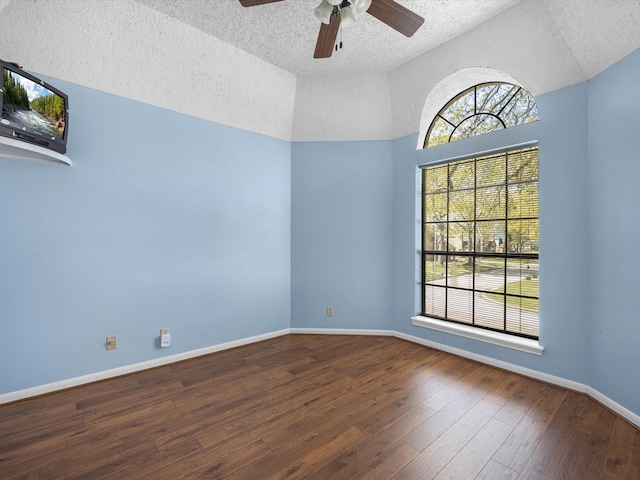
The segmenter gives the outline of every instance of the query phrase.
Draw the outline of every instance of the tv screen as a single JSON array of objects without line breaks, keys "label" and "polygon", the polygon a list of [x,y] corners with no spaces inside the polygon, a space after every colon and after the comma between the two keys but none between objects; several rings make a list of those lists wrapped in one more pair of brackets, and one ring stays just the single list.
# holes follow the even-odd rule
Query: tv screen
[{"label": "tv screen", "polygon": [[0,66],[3,71],[2,96],[2,115],[0,119],[0,135],[35,144],[65,154],[66,150],[68,121],[68,99],[67,95],[32,75],[24,71],[15,64],[7,62],[0,61]]}]

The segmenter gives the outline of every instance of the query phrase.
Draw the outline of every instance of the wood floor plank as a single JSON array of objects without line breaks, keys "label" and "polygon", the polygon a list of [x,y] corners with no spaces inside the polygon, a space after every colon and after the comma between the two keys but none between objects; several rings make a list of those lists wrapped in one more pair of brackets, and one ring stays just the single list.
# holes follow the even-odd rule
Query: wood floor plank
[{"label": "wood floor plank", "polygon": [[368,438],[368,435],[364,433],[355,427],[351,427],[323,445],[308,451],[302,451],[300,456],[292,462],[285,465],[277,471],[268,476],[262,477],[266,480],[293,479],[300,479],[305,478],[327,464],[333,458],[346,450],[350,450],[356,448]]},{"label": "wood floor plank", "polygon": [[205,451],[194,455],[190,455],[191,461],[186,470],[184,462],[176,462],[171,466],[175,468],[164,468],[153,475],[154,480],[169,480],[182,479],[186,480],[197,479],[217,479],[226,478],[231,474],[241,469],[248,464],[263,456],[271,454],[270,449],[261,441],[256,441],[235,452],[233,455],[219,450]]},{"label": "wood floor plank", "polygon": [[[42,456],[38,458],[32,456],[31,460],[41,464],[41,478],[59,478],[71,472],[84,469],[88,465],[98,464],[102,459],[116,454],[122,451],[123,441],[117,438],[115,432],[109,429],[101,429],[99,430],[88,430],[80,433],[74,438],[60,443],[65,446],[57,451],[49,450]],[[100,445],[98,449],[87,446]]]},{"label": "wood floor plank", "polygon": [[122,397],[128,398],[136,403],[140,403],[144,402],[149,403],[153,401],[154,395],[158,396],[160,403],[166,399],[166,391],[178,391],[182,390],[183,386],[179,381],[169,382],[165,379],[162,383],[162,390],[158,391],[148,388],[141,388],[140,382],[136,381],[124,388],[118,388],[104,391],[100,390],[96,391],[89,396],[84,396],[75,402],[76,409],[86,414],[98,411],[110,410],[113,406],[122,404]]},{"label": "wood floor plank", "polygon": [[546,391],[529,410],[495,454],[493,459],[519,473],[524,465],[528,461],[547,427],[552,421],[556,413],[567,395],[567,391],[554,387],[549,387]]},{"label": "wood floor plank", "polygon": [[362,412],[366,415],[382,401],[388,397],[390,389],[398,379],[389,379],[381,382],[371,381],[367,378],[362,378],[358,384],[358,387],[354,387],[354,379],[349,379],[345,388],[336,386],[336,382],[329,383],[331,387],[338,390],[341,395],[329,396],[327,403],[317,399],[307,406],[312,409],[306,417],[279,430],[275,430],[265,436],[265,441],[274,449],[282,448],[282,446],[305,438],[310,434],[317,435],[322,432],[346,423],[350,426],[357,424]]},{"label": "wood floor plank", "polygon": [[569,391],[562,404],[554,416],[554,421],[549,424],[545,430],[531,456],[522,469],[519,476],[519,480],[532,480],[536,479],[545,480],[558,478],[562,473],[562,464],[582,422],[590,401],[586,396]]},{"label": "wood floor plank", "polygon": [[[234,423],[232,428],[219,429],[214,426],[203,429],[196,434],[205,448],[220,442],[237,441],[238,437],[246,433],[252,436],[258,435],[275,448],[280,448],[289,441],[302,438],[310,432],[316,434],[321,430],[327,430],[334,424],[351,415],[358,408],[362,409],[366,408],[366,403],[356,401],[364,392],[354,392],[352,385],[353,379],[342,379],[342,381],[333,381],[329,375],[326,380],[317,384],[317,388],[307,390],[304,397],[294,397],[295,401],[290,400],[291,392],[284,397],[276,396],[263,403],[264,409],[245,416]],[[341,415],[331,415],[330,411],[336,408],[329,406],[335,403],[350,402],[348,395],[353,395],[353,410],[346,411]],[[312,401],[300,401],[310,396]],[[324,413],[326,408],[330,413]],[[372,389],[376,385],[371,383]]]},{"label": "wood floor plank", "polygon": [[416,449],[403,442],[399,442],[390,449],[384,453],[364,471],[361,471],[356,478],[360,480],[385,480],[391,478],[415,458],[419,453]]},{"label": "wood floor plank", "polygon": [[[6,440],[6,437],[10,435],[15,438],[15,435],[19,433],[25,433],[34,429],[38,430],[44,426],[53,424],[54,425],[66,419],[75,417],[77,412],[75,406],[72,402],[43,402],[40,398],[33,408],[29,408],[29,402],[20,402],[3,407],[3,414],[1,419],[3,428],[0,432],[0,443]],[[32,422],[25,422],[24,418],[29,418]]]},{"label": "wood floor plank", "polygon": [[415,426],[428,418],[436,412],[419,404],[418,406],[400,416],[392,423],[386,426],[383,430],[371,435],[370,439],[363,445],[359,445],[357,449],[352,449],[335,458],[329,465],[310,476],[307,480],[325,480],[329,478],[360,478],[369,474],[374,475],[380,475],[384,472],[392,470],[394,474],[420,452],[404,443],[398,450],[398,439],[412,430]]},{"label": "wood floor plank", "polygon": [[265,404],[259,408],[238,417],[232,422],[218,423],[198,430],[193,434],[204,448],[212,448],[224,444],[249,443],[258,439],[264,439],[273,432],[282,430],[290,425],[307,417],[309,413],[308,409],[302,404],[294,405],[290,404],[274,406],[269,404]]},{"label": "wood floor plank", "polygon": [[466,362],[461,362],[461,364],[450,371],[445,372],[440,378],[440,384],[438,388],[434,389],[433,394],[426,398],[424,402],[425,405],[435,410],[439,410],[446,406],[450,401],[462,394],[473,384],[479,381],[489,370],[484,366],[478,364]]},{"label": "wood floor plank", "polygon": [[303,478],[311,480],[454,478],[458,479],[523,480],[527,478],[627,480],[640,480],[640,431],[583,395],[393,337],[310,334],[282,336],[137,373],[10,404],[0,406],[0,479],[5,480],[28,479],[169,479],[222,478],[230,480],[277,478]]},{"label": "wood floor plank", "polygon": [[[231,436],[236,428],[237,423],[249,418],[257,412],[270,412],[262,402],[265,397],[261,394],[252,394],[248,396],[243,395],[238,397],[236,402],[232,401],[221,404],[210,404],[205,407],[199,407],[195,410],[190,410],[186,404],[179,409],[183,416],[164,424],[161,429],[150,433],[154,435],[154,440],[161,450],[177,443],[181,443],[186,438],[193,437],[204,443],[206,448],[217,442],[225,440]],[[185,414],[191,419],[186,423],[184,419]],[[212,436],[213,440],[202,441]]]},{"label": "wood floor plank", "polygon": [[74,418],[60,423],[60,425],[50,425],[37,431],[30,430],[27,435],[16,435],[13,439],[9,435],[6,440],[0,443],[0,478],[29,469],[38,464],[46,463],[50,456],[65,449],[72,438],[87,431],[81,418]]},{"label": "wood floor plank", "polygon": [[599,480],[628,480],[628,478],[624,477],[622,477],[611,472],[604,471],[599,474],[598,479]]},{"label": "wood floor plank", "polygon": [[46,477],[41,477],[40,474],[40,469],[36,468],[35,470],[21,473],[19,476],[15,477],[16,480],[39,480],[42,478],[48,478]]},{"label": "wood floor plank", "polygon": [[475,477],[475,480],[517,480],[518,473],[503,465],[491,459],[485,466],[481,472]]},{"label": "wood floor plank", "polygon": [[102,480],[112,478],[140,478],[137,472],[146,467],[156,464],[159,460],[157,450],[153,444],[141,443],[137,441],[123,443],[113,455],[105,455],[97,460],[96,462],[91,464],[85,463],[72,466],[62,466],[60,471],[50,478],[71,479],[98,479]]},{"label": "wood floor plank", "polygon": [[492,418],[481,429],[451,460],[434,478],[438,480],[470,478],[468,479],[476,478],[484,468],[488,461],[500,446],[509,433],[513,430],[513,426]]},{"label": "wood floor plank", "polygon": [[463,394],[455,398],[447,405],[436,413],[422,424],[418,426],[402,440],[421,451],[425,449],[465,415],[479,402],[488,395],[488,391],[484,388],[470,388]]},{"label": "wood floor plank", "polygon": [[349,405],[345,410],[335,411],[331,415],[327,416],[323,411],[314,411],[281,429],[265,434],[264,440],[273,450],[278,452],[284,450],[294,450],[301,445],[311,445],[325,441],[335,435],[334,431],[342,431],[352,426],[351,418],[354,412],[367,408],[371,405],[370,401],[365,400],[357,404]]},{"label": "wood floor plank", "polygon": [[633,427],[625,421],[619,417],[615,419],[606,455],[602,469],[602,474],[614,474],[626,478],[635,478],[640,479],[640,430]]},{"label": "wood floor plank", "polygon": [[426,448],[410,463],[394,476],[394,480],[413,480],[417,478],[434,478],[488,422],[499,409],[501,405],[482,399],[477,403],[464,415],[452,425]]},{"label": "wood floor plank", "polygon": [[[369,434],[373,435],[379,432],[395,421],[398,417],[420,405],[424,398],[424,393],[418,390],[414,389],[407,391],[400,389],[392,392],[385,398],[381,398],[376,405],[359,412],[353,419],[353,423],[359,428]],[[434,412],[435,410],[423,405],[424,408]]]},{"label": "wood floor plank", "polygon": [[521,382],[520,388],[511,397],[499,411],[496,415],[495,418],[506,423],[516,426],[532,407],[549,389],[548,385],[541,382],[531,381]]},{"label": "wood floor plank", "polygon": [[561,475],[557,478],[564,479],[579,478],[585,480],[598,478],[603,464],[616,416],[608,410],[604,409],[593,401],[588,401],[585,415],[574,440],[567,451],[560,469]]}]

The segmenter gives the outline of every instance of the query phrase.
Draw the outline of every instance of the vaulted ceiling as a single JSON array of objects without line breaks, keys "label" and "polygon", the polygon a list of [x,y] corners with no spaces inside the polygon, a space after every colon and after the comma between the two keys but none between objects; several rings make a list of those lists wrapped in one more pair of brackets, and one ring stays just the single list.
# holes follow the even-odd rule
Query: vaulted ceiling
[{"label": "vaulted ceiling", "polygon": [[[640,44],[640,29],[638,25],[640,1],[636,0],[397,0],[400,4],[423,17],[425,21],[421,28],[409,39],[368,14],[357,15],[357,24],[345,28],[339,35],[344,47],[327,59],[313,59],[313,52],[320,24],[312,11],[321,0],[286,0],[270,4],[245,8],[236,0],[135,0],[140,3],[187,24],[297,75],[322,75],[388,71],[470,30],[522,2],[532,2],[550,16],[543,15],[519,18],[523,29],[529,28],[529,23],[552,20],[553,24],[544,26],[551,31],[558,29],[587,77],[591,77]],[[495,40],[499,41],[499,30]]]},{"label": "vaulted ceiling", "polygon": [[312,11],[321,0],[289,0],[248,8],[242,7],[238,0],[191,0],[187,2],[176,0],[136,0],[141,3],[197,28],[297,75],[304,75],[387,71],[467,31],[519,2],[521,0],[398,0],[400,4],[423,17],[426,23],[409,39],[368,14],[357,15],[357,23],[344,29],[337,37],[343,41],[343,49],[336,52],[328,59],[313,59],[313,53],[318,34],[320,23]]},{"label": "vaulted ceiling", "polygon": [[[472,72],[472,77],[458,77],[460,90],[478,80],[477,66],[489,70],[488,79],[500,78],[500,71],[522,84],[535,96],[588,80],[640,47],[640,0],[395,0],[425,18],[424,25],[409,39],[365,12],[358,16],[357,22],[342,32],[343,49],[322,60],[312,58],[320,24],[312,11],[321,0],[286,0],[245,9],[237,0],[0,0],[0,59],[22,63],[27,70],[206,119],[287,140],[357,140],[395,138],[417,132],[425,119],[426,98],[446,79],[461,72]],[[451,92],[443,92],[439,102],[446,102]]]}]

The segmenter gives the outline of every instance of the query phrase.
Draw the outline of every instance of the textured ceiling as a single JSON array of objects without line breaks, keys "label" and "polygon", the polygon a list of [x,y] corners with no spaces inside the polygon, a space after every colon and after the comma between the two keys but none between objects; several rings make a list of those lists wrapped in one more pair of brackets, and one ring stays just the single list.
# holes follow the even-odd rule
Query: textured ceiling
[{"label": "textured ceiling", "polygon": [[[0,0],[0,56],[23,64],[28,70],[201,118],[287,140],[302,141],[328,141],[396,138],[414,133],[427,120],[424,114],[427,97],[443,83],[463,89],[479,79],[474,75],[459,86],[449,80],[459,72],[479,68],[509,75],[536,96],[588,80],[640,47],[640,0],[397,0],[425,17],[426,21],[413,38],[406,38],[369,15],[363,15],[359,23],[344,32],[345,48],[329,59],[312,59],[319,25],[311,10],[320,0],[286,0],[272,5],[244,8],[235,0]],[[443,91],[440,103],[458,91]],[[336,121],[335,105],[339,105],[340,121]],[[176,77],[181,79],[180,88],[176,88]]]},{"label": "textured ceiling", "polygon": [[342,32],[343,49],[337,52],[327,59],[312,59],[320,23],[312,12],[321,0],[287,0],[271,4],[247,8],[241,6],[238,0],[135,0],[141,3],[198,29],[297,75],[328,75],[369,72],[386,72],[473,28],[522,0],[396,0],[401,4],[425,18],[425,24],[409,39],[368,14],[359,15],[357,23]]},{"label": "textured ceiling", "polygon": [[640,0],[545,0],[544,4],[550,13],[558,29],[587,77],[591,78],[622,57],[640,46]]}]

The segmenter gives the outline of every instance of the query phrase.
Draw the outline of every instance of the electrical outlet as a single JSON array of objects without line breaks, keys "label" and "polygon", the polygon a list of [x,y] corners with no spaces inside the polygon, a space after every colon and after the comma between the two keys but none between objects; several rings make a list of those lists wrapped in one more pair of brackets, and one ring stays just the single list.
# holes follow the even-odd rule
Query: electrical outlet
[{"label": "electrical outlet", "polygon": [[170,346],[170,336],[169,329],[161,329],[160,332],[160,346],[161,348],[165,348]]},{"label": "electrical outlet", "polygon": [[334,314],[334,307],[332,306],[327,306],[327,316],[333,316]]},{"label": "electrical outlet", "polygon": [[117,348],[117,337],[115,336],[110,336],[106,337],[106,349],[108,350],[112,350]]}]

